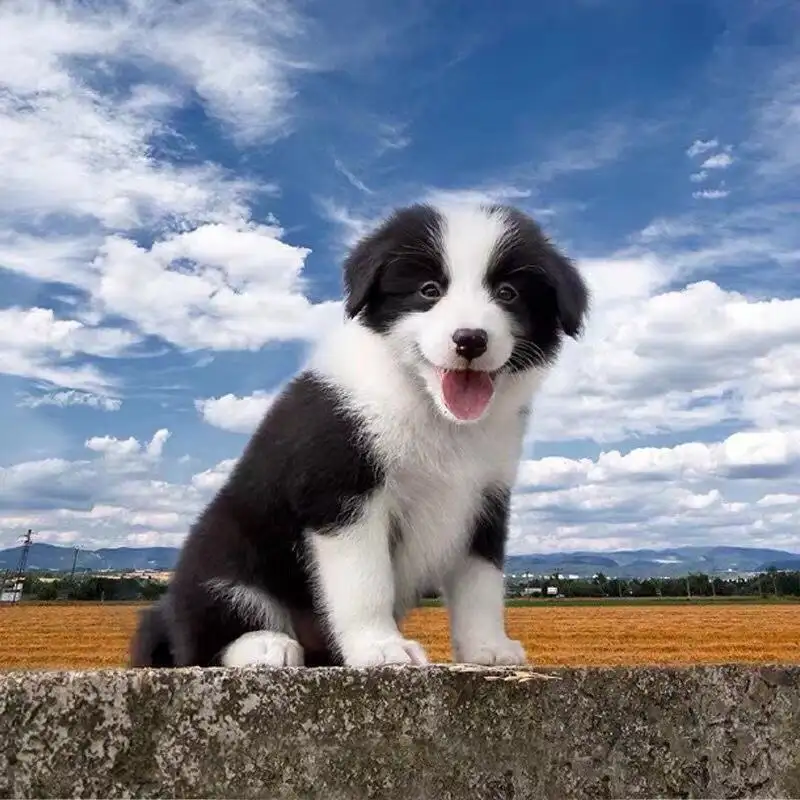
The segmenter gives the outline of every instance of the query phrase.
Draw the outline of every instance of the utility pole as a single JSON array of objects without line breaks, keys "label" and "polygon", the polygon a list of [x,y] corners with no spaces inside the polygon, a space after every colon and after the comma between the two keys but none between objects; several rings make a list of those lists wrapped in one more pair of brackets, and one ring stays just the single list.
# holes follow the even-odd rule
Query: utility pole
[{"label": "utility pole", "polygon": [[73,583],[76,568],[77,560],[79,552],[79,546],[74,547],[74,554],[70,576],[70,583]]},{"label": "utility pole", "polygon": [[[21,598],[22,591],[21,590],[27,565],[28,557],[34,533],[29,528],[23,539],[22,548],[14,579],[13,578],[12,595],[15,599],[11,602],[18,602]],[[19,586],[19,594],[17,592]]]},{"label": "utility pole", "polygon": [[685,579],[687,592],[687,598],[690,599],[692,598],[691,592],[689,576],[687,575]]},{"label": "utility pole", "polygon": [[23,543],[19,561],[17,567],[16,576],[18,579],[22,578],[26,568],[30,548],[32,544],[33,531],[29,529],[23,538]]}]

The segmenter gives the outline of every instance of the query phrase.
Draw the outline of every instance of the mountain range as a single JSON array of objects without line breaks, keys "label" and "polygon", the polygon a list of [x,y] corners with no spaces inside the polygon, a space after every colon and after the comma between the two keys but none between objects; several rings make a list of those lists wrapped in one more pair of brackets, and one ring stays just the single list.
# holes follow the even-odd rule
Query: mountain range
[{"label": "mountain range", "polygon": [[[719,546],[696,547],[600,552],[583,551],[509,556],[506,563],[506,573],[545,575],[561,574],[589,577],[601,572],[608,577],[638,578],[683,576],[690,573],[731,574],[763,571],[772,566],[778,569],[800,570],[800,554],[775,549]],[[76,571],[169,570],[174,568],[179,550],[173,547],[130,548],[130,547],[78,550]],[[29,550],[28,570],[69,571],[73,566],[74,548],[35,542]],[[0,550],[0,571],[16,569],[20,559],[21,547]]]}]

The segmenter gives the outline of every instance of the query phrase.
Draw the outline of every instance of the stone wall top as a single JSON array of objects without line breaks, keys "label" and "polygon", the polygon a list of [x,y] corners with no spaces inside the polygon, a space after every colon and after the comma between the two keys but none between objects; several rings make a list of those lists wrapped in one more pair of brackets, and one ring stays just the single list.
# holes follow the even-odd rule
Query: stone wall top
[{"label": "stone wall top", "polygon": [[447,666],[374,669],[108,670],[81,672],[21,672],[0,674],[0,797],[93,797],[322,798],[326,800],[535,798],[800,797],[800,666],[730,667],[575,669],[489,669]]}]

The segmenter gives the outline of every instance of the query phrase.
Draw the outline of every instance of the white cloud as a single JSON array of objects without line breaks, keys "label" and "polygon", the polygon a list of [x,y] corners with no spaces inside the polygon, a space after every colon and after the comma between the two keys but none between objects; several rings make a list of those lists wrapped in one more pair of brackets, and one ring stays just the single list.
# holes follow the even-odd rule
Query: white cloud
[{"label": "white cloud", "polygon": [[698,199],[721,199],[726,197],[730,194],[729,190],[719,188],[717,189],[707,189],[695,191],[692,193],[692,197]]},{"label": "white cloud", "polygon": [[248,396],[240,397],[230,393],[219,397],[195,400],[195,405],[203,420],[209,424],[227,431],[249,434],[253,432],[276,397],[276,392],[269,393],[258,391]]},{"label": "white cloud", "polygon": [[754,128],[749,144],[757,155],[756,174],[773,185],[792,185],[796,183],[800,168],[800,59],[782,65],[763,85],[760,92],[761,101],[755,113]]},{"label": "white cloud", "polygon": [[695,282],[674,290],[665,287],[681,273],[653,258],[583,262],[583,267],[594,293],[594,305],[583,340],[568,343],[556,368],[535,403],[530,431],[532,442],[587,438],[599,442],[619,441],[630,436],[685,431],[725,421],[758,426],[786,425],[796,423],[800,397],[800,379],[794,371],[800,346],[800,298],[762,300],[724,289],[710,281]]},{"label": "white cloud", "polygon": [[12,230],[0,230],[0,267],[20,274],[38,281],[43,281],[65,283],[84,288],[89,285],[92,277],[91,262],[102,239],[100,236],[75,236],[57,235],[45,232],[36,236]]},{"label": "white cloud", "polygon": [[339,229],[341,236],[341,243],[343,248],[348,249],[352,247],[378,223],[382,216],[381,212],[366,216],[359,215],[343,205],[328,198],[319,198],[318,203],[321,212],[327,220],[335,224]]},{"label": "white cloud", "polygon": [[303,295],[302,266],[309,250],[280,242],[281,229],[272,226],[217,224],[202,225],[192,230],[167,236],[148,249],[122,237],[108,237],[95,262],[100,276],[94,294],[95,306],[104,313],[121,315],[133,321],[143,332],[158,336],[183,348],[256,349],[271,340],[311,337],[338,314],[338,303],[313,304]]},{"label": "white cloud", "polygon": [[551,216],[556,212],[550,207],[529,207],[534,194],[532,190],[498,182],[488,182],[482,185],[458,188],[428,187],[413,196],[384,205],[371,205],[366,211],[354,209],[329,198],[319,198],[317,202],[323,216],[336,226],[340,246],[344,250],[352,247],[396,208],[405,203],[422,202],[445,207],[455,208],[466,205],[504,203],[518,205],[539,219]]},{"label": "white cloud", "polygon": [[80,392],[72,390],[63,390],[37,396],[24,396],[17,405],[33,408],[50,405],[59,407],[80,406],[86,406],[105,411],[118,411],[122,405],[122,401],[118,398],[103,396],[87,392]]},{"label": "white cloud", "polygon": [[726,152],[722,152],[713,155],[707,158],[701,165],[701,169],[707,170],[710,169],[724,169],[730,166],[734,160],[730,154]]},{"label": "white cloud", "polygon": [[389,150],[400,150],[404,149],[410,145],[412,140],[407,131],[408,126],[406,124],[381,122],[378,127],[379,154]]},{"label": "white cloud", "polygon": [[72,364],[76,358],[87,356],[103,357],[121,355],[138,342],[139,336],[121,329],[90,327],[77,320],[57,319],[53,311],[45,308],[13,308],[0,309],[0,371],[6,374],[37,380],[72,389],[105,394],[113,384],[92,364]]},{"label": "white cloud", "polygon": [[716,148],[719,146],[719,142],[715,137],[714,139],[706,140],[697,139],[690,145],[686,152],[689,157],[693,158],[703,153]]},{"label": "white cloud", "polygon": [[355,176],[353,172],[348,169],[340,159],[336,158],[334,160],[334,165],[337,171],[341,173],[353,187],[366,194],[372,194],[374,193],[362,180]]},{"label": "white cloud", "polygon": [[794,494],[767,494],[757,501],[757,506],[796,506],[800,505],[800,495]]},{"label": "white cloud", "polygon": [[230,474],[237,461],[234,459],[227,459],[220,462],[213,467],[196,474],[192,477],[191,482],[192,486],[201,491],[211,493],[218,491]]},{"label": "white cloud", "polygon": [[[800,428],[741,432],[715,443],[687,442],[676,446],[607,451],[594,458],[552,457],[522,461],[513,500],[511,552],[674,546],[711,541],[796,548],[797,481],[800,476]],[[50,459],[0,467],[0,547],[14,544],[16,532],[31,526],[42,541],[79,544],[83,547],[124,545],[180,545],[196,516],[228,476],[236,463],[234,457],[191,475],[185,483],[168,482],[159,477],[160,461],[146,456],[166,435],[158,431],[146,444],[133,439],[92,438],[94,457],[78,461]]]},{"label": "white cloud", "polygon": [[85,441],[85,445],[88,449],[96,452],[111,460],[129,460],[154,461],[161,458],[164,445],[171,435],[169,429],[158,429],[149,442],[143,444],[133,437],[128,438],[123,440],[109,435],[92,437]]},{"label": "white cloud", "polygon": [[535,186],[547,183],[562,175],[595,170],[617,160],[625,150],[635,145],[637,141],[644,139],[653,126],[647,122],[637,124],[638,131],[635,137],[631,126],[617,120],[612,122],[600,123],[587,130],[568,132],[558,138],[553,146],[538,159],[532,170],[531,179]]},{"label": "white cloud", "polygon": [[749,546],[797,547],[794,517],[781,509],[795,505],[798,497],[783,490],[796,486],[800,471],[800,429],[740,432],[716,443],[688,442],[676,446],[603,452],[597,458],[571,459],[558,456],[522,462],[513,503],[511,552],[620,548],[667,547],[712,542]]},{"label": "white cloud", "polygon": [[292,67],[311,67],[310,63],[293,60],[289,52],[292,40],[304,33],[303,23],[291,3],[279,1],[265,5],[257,3],[219,4],[209,0],[200,0],[188,8],[178,3],[163,15],[158,4],[152,4],[153,29],[148,39],[141,42],[145,53],[158,63],[168,65],[182,77],[186,88],[197,92],[206,102],[213,115],[231,128],[237,138],[244,142],[252,142],[284,133],[289,122],[288,104],[295,94],[290,82]]},{"label": "white cloud", "polygon": [[703,182],[708,176],[708,172],[706,170],[702,170],[695,173],[690,174],[690,181],[697,183]]},{"label": "white cloud", "polygon": [[168,429],[158,429],[155,433],[150,441],[145,448],[145,452],[148,458],[157,459],[161,457],[165,443],[170,438],[171,434]]},{"label": "white cloud", "polygon": [[[780,274],[790,274],[800,262],[800,228],[795,224],[800,205],[790,199],[771,198],[767,201],[741,203],[736,206],[709,204],[694,207],[693,212],[676,217],[656,219],[640,233],[631,237],[634,244],[632,252],[650,257],[655,255],[662,264],[669,264],[679,276],[685,277],[723,269],[735,276],[738,270],[753,270],[748,276],[755,291],[774,292],[776,276],[780,281]],[[758,284],[758,276],[764,276],[765,284]]]},{"label": "white cloud", "polygon": [[711,478],[740,479],[762,479],[764,467],[785,467],[788,472],[800,471],[800,429],[775,429],[769,430],[736,432],[721,442],[712,443],[688,442],[669,447],[643,447],[633,449],[624,454],[618,450],[604,452],[596,459],[573,459],[554,457],[522,461],[519,473],[519,483],[530,488],[544,487],[555,488],[579,487],[586,484],[609,484],[624,480],[651,481],[681,480],[688,484],[701,482]]},{"label": "white cloud", "polygon": [[511,185],[489,184],[485,186],[457,189],[429,188],[423,197],[424,202],[445,207],[480,204],[512,203],[529,198],[532,193],[530,189],[521,189]]},{"label": "white cloud", "polygon": [[0,547],[13,546],[17,530],[36,529],[38,541],[79,544],[83,547],[112,546],[179,545],[198,513],[219,487],[235,461],[228,460],[190,477],[185,484],[164,481],[159,475],[163,445],[169,437],[169,432],[161,428],[145,443],[132,438],[122,439],[108,436],[91,437],[86,443],[90,456],[84,460],[47,459],[0,467]]},{"label": "white cloud", "polygon": [[198,98],[226,135],[240,142],[266,142],[291,130],[292,74],[314,67],[295,52],[306,33],[301,16],[287,3],[191,3],[134,1],[104,6],[12,0],[0,5],[0,28],[4,33],[0,64],[0,169],[5,187],[0,199],[0,268],[71,287],[75,320],[58,320],[50,309],[5,309],[0,320],[0,371],[70,389],[100,392],[114,383],[93,364],[74,364],[74,355],[116,355],[140,336],[102,326],[108,316],[129,320],[137,329],[184,348],[255,349],[271,339],[308,338],[336,312],[336,306],[310,304],[301,272],[308,249],[281,242],[282,229],[251,221],[251,203],[276,191],[274,184],[248,181],[211,162],[198,163],[190,144],[173,129],[174,113]]}]

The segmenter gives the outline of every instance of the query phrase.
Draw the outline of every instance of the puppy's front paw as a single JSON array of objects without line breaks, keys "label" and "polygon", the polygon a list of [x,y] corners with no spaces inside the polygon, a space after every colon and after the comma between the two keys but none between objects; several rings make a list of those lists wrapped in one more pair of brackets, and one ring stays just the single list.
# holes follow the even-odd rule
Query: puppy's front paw
[{"label": "puppy's front paw", "polygon": [[399,636],[390,638],[378,638],[366,636],[361,636],[350,641],[342,647],[345,664],[351,667],[368,667],[395,664],[404,664],[427,665],[428,661],[425,651],[420,644],[414,641],[405,639]]},{"label": "puppy's front paw", "polygon": [[464,643],[454,646],[455,661],[459,663],[467,663],[492,666],[523,665],[527,663],[527,658],[524,648],[520,642],[506,638],[493,641],[480,641]]},{"label": "puppy's front paw", "polygon": [[304,662],[304,654],[301,645],[291,637],[286,634],[272,631],[257,631],[244,634],[229,645],[223,653],[221,660],[224,667],[240,667],[260,665],[271,667],[296,666],[302,666]]}]

